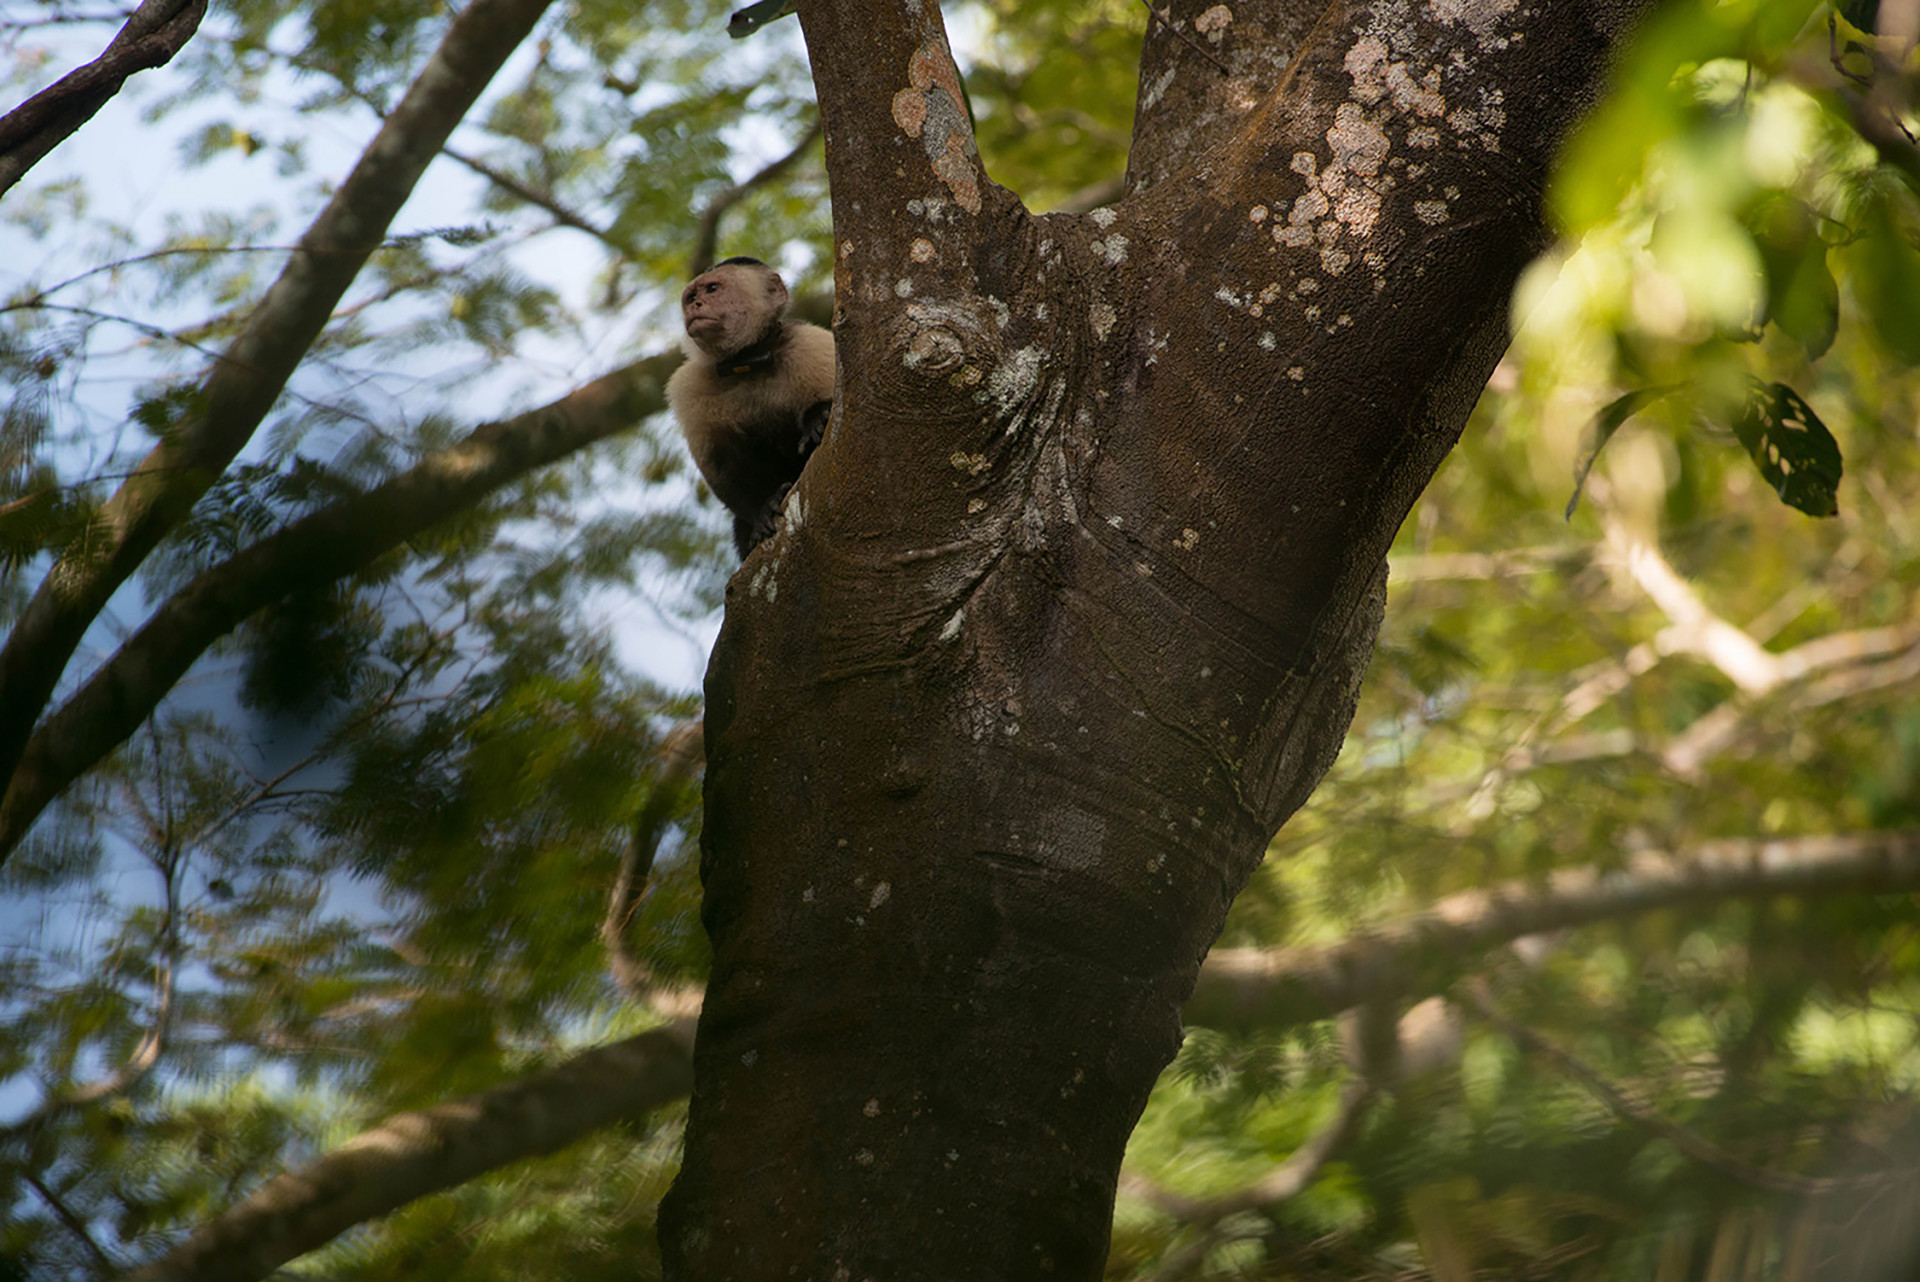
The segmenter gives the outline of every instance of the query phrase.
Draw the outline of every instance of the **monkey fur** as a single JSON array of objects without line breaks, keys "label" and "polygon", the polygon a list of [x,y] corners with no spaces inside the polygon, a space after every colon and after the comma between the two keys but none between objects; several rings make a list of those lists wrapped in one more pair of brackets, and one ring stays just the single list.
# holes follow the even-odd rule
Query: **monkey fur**
[{"label": "monkey fur", "polygon": [[779,274],[757,259],[735,256],[690,281],[681,295],[687,359],[667,384],[667,398],[703,478],[733,516],[734,542],[742,558],[772,532],[787,494],[825,430],[835,389],[835,351],[832,333],[811,324],[784,319],[789,294]]}]

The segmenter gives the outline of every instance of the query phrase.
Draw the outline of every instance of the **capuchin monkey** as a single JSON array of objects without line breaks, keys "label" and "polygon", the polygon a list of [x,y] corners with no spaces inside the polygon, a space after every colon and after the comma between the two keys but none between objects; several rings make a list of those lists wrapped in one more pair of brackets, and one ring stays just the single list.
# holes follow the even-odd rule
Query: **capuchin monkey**
[{"label": "capuchin monkey", "polygon": [[805,322],[784,320],[789,294],[779,274],[758,259],[733,256],[688,283],[682,296],[687,359],[667,384],[667,398],[702,476],[733,515],[734,541],[742,558],[772,532],[787,494],[822,437],[832,405],[837,371],[832,333]]}]

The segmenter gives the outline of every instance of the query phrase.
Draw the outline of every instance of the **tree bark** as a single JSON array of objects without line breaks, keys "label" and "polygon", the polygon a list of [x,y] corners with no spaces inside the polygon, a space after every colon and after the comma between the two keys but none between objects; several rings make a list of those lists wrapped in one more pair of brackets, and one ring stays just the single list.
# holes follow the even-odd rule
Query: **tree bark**
[{"label": "tree bark", "polygon": [[[706,922],[716,955],[699,1034],[685,1163],[660,1217],[669,1278],[1092,1279],[1101,1274],[1121,1153],[1151,1086],[1180,1041],[1179,1010],[1232,899],[1338,751],[1381,615],[1387,544],[1460,429],[1505,343],[1510,287],[1545,237],[1539,201],[1549,157],[1596,87],[1635,5],[1594,0],[1523,9],[1513,0],[1333,5],[1308,25],[1292,5],[1184,6],[1151,26],[1143,85],[1129,198],[1086,215],[1034,216],[982,170],[936,6],[913,0],[802,1],[834,196],[840,388],[832,424],[774,536],[736,574],[707,680]],[[1179,111],[1159,106],[1189,79]]]},{"label": "tree bark", "polygon": [[196,32],[205,14],[207,0],[143,0],[99,58],[72,72],[0,118],[0,195],[18,183],[31,167],[94,116],[135,73],[167,64]]}]

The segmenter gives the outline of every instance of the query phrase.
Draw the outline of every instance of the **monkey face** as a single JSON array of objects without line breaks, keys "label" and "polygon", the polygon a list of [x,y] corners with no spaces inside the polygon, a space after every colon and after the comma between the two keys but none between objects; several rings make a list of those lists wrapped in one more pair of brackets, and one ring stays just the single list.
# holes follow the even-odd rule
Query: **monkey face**
[{"label": "monkey face", "polygon": [[713,357],[725,357],[748,347],[776,325],[787,304],[787,291],[778,274],[764,265],[726,263],[692,280],[682,292],[682,309],[686,332],[699,348]]}]

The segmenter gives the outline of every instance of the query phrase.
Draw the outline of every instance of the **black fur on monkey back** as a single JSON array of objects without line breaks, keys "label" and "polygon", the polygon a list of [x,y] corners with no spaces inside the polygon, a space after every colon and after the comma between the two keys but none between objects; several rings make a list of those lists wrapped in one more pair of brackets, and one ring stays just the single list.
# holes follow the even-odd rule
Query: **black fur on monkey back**
[{"label": "black fur on monkey back", "polygon": [[734,543],[743,561],[751,550],[774,532],[789,493],[812,453],[822,440],[832,410],[832,400],[823,400],[813,404],[801,413],[796,455],[792,463],[792,478],[779,485],[751,517],[735,514],[733,521]]}]

